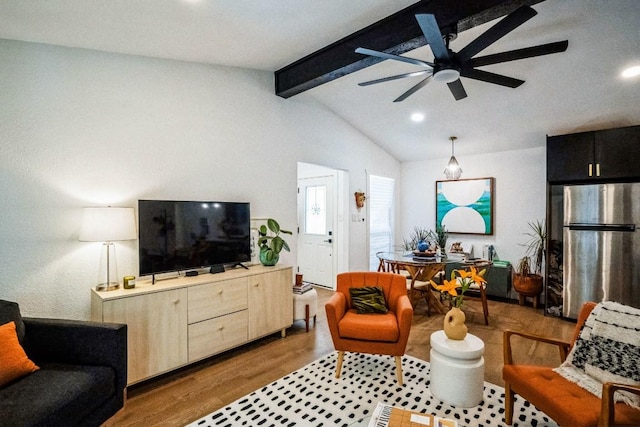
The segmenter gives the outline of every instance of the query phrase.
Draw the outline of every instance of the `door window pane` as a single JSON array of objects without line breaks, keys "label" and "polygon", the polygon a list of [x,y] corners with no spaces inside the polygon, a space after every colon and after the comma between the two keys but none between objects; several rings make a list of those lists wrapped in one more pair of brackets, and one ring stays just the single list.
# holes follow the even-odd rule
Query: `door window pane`
[{"label": "door window pane", "polygon": [[324,235],[327,233],[326,222],[326,188],[323,184],[322,186],[310,186],[306,187],[305,202],[305,234]]}]

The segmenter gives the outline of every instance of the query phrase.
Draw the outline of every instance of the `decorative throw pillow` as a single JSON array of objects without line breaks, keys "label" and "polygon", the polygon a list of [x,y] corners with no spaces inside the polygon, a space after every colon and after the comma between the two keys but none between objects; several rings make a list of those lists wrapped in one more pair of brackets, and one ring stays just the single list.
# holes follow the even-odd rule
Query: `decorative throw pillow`
[{"label": "decorative throw pillow", "polygon": [[1,387],[21,377],[31,373],[39,369],[27,356],[18,339],[16,331],[15,323],[12,321],[0,326],[0,387]]},{"label": "decorative throw pillow", "polygon": [[372,313],[387,313],[388,309],[387,308],[383,290],[382,287],[376,286],[369,286],[367,287],[350,288],[349,290],[351,298],[351,304],[352,308],[356,309],[359,314]]},{"label": "decorative throw pillow", "polygon": [[[598,304],[587,319],[579,337],[564,363],[554,370],[567,379],[576,383],[600,398],[603,382],[614,382],[633,385],[640,385],[640,372],[637,366],[640,359],[640,331],[637,327],[640,322],[640,310],[614,302],[609,301]],[[615,401],[619,401],[640,409],[640,400],[637,395],[621,391],[614,395]]]},{"label": "decorative throw pillow", "polygon": [[25,328],[20,312],[18,303],[2,300],[0,300],[0,325],[2,325],[14,321],[15,323],[19,342],[22,343],[24,338]]}]

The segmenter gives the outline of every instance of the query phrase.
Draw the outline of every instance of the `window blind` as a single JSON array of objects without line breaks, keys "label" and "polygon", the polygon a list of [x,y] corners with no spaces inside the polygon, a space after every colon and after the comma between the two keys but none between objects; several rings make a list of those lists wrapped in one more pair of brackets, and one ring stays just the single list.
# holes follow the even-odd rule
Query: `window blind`
[{"label": "window blind", "polygon": [[377,252],[388,252],[393,251],[394,231],[394,195],[395,179],[372,175],[369,175],[369,194],[367,197],[367,202],[369,206],[369,236],[370,270],[376,271],[378,267],[379,261],[376,255]]}]

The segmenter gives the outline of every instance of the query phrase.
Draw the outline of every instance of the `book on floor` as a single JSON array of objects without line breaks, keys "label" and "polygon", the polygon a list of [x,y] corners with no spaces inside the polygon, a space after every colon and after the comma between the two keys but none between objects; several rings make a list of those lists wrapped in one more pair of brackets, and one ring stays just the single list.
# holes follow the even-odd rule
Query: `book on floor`
[{"label": "book on floor", "polygon": [[435,427],[459,427],[456,420],[438,417],[431,414],[415,412],[378,402],[370,421],[368,427],[420,427],[424,426]]}]

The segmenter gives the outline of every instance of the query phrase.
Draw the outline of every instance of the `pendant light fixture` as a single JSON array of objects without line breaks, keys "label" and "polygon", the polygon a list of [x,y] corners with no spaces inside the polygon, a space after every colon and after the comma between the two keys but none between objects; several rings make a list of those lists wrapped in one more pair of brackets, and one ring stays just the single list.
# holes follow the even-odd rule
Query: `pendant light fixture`
[{"label": "pendant light fixture", "polygon": [[445,177],[449,180],[457,180],[461,178],[462,170],[459,165],[455,157],[454,152],[454,142],[457,138],[454,136],[450,137],[452,148],[452,155],[449,161],[447,166],[444,171]]}]

